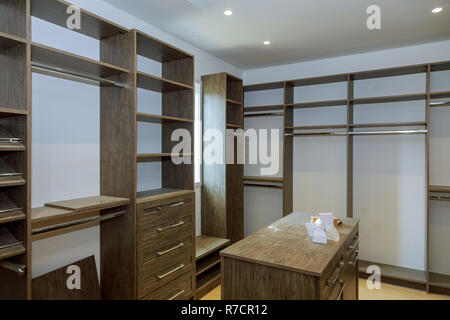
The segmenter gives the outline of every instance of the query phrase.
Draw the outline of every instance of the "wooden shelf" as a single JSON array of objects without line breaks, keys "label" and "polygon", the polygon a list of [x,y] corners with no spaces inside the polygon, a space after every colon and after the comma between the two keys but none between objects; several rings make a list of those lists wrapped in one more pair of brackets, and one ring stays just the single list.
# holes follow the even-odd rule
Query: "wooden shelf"
[{"label": "wooden shelf", "polygon": [[264,91],[267,90],[284,89],[284,81],[280,81],[282,82],[275,82],[259,84],[249,85],[244,86],[244,92]]},{"label": "wooden shelf", "polygon": [[148,190],[139,192],[138,191],[136,196],[137,198],[136,202],[139,203],[143,203],[167,198],[169,197],[182,196],[190,194],[194,191],[192,190],[171,189],[169,188],[160,188],[158,189]]},{"label": "wooden shelf", "polygon": [[428,124],[425,122],[400,122],[398,123],[376,123],[356,124],[351,124],[348,126],[355,128],[366,128],[385,127],[400,127],[421,126],[425,126]]},{"label": "wooden shelf", "polygon": [[445,91],[443,92],[435,92],[431,93],[431,99],[441,99],[450,98],[450,91]]},{"label": "wooden shelf", "polygon": [[156,162],[161,161],[165,158],[172,158],[172,156],[187,157],[191,157],[194,155],[191,153],[176,154],[174,153],[157,153],[153,154],[137,154],[137,161],[138,163],[147,162]]},{"label": "wooden shelf", "polygon": [[241,102],[239,102],[232,99],[226,99],[227,103],[231,105],[241,106],[244,104]]},{"label": "wooden shelf", "polygon": [[422,73],[426,73],[428,69],[428,64],[421,64],[419,65],[406,66],[398,67],[381,69],[365,71],[355,73],[351,74],[352,80],[363,80],[380,78],[384,77],[388,77],[401,76]]},{"label": "wooden shelf", "polygon": [[199,298],[203,296],[209,291],[213,289],[220,284],[221,274],[221,270],[220,265],[216,265],[198,276],[197,277],[197,298]]},{"label": "wooden shelf", "polygon": [[0,128],[0,151],[22,151],[26,150],[26,148],[23,144],[22,142],[22,138],[18,138],[14,137],[8,132],[2,128]]},{"label": "wooden shelf", "polygon": [[245,113],[252,112],[271,111],[284,111],[284,105],[268,105],[266,106],[261,106],[245,107],[244,110]]},{"label": "wooden shelf", "polygon": [[25,215],[22,208],[18,208],[14,202],[4,193],[0,193],[0,223],[4,223],[9,222],[21,220],[25,217]]},{"label": "wooden shelf", "polygon": [[240,129],[244,129],[244,126],[242,125],[230,124],[226,124],[226,127],[229,128]]},{"label": "wooden shelf", "polygon": [[450,187],[448,186],[438,186],[432,185],[430,186],[429,187],[429,191],[435,193],[443,193],[450,194]]},{"label": "wooden shelf", "polygon": [[22,110],[11,108],[4,107],[0,107],[0,117],[7,117],[20,116],[24,116],[28,115],[28,114],[27,110]]},{"label": "wooden shelf", "polygon": [[204,258],[203,259],[202,261],[197,263],[196,271],[196,275],[198,276],[204,273],[217,265],[221,263],[221,258],[219,254],[213,256]]},{"label": "wooden shelf", "polygon": [[101,196],[96,196],[84,198],[63,201],[48,203],[45,204],[46,207],[50,207],[60,209],[73,211],[77,212],[98,211],[118,207],[128,205],[131,201],[128,199],[115,197],[105,196],[99,195]]},{"label": "wooden shelf", "polygon": [[182,59],[193,58],[191,54],[178,49],[147,34],[143,32],[136,30],[137,38],[137,54],[153,60],[157,61],[161,63],[169,62]]},{"label": "wooden shelf", "polygon": [[183,118],[174,117],[168,116],[164,116],[152,114],[142,113],[137,113],[137,121],[143,122],[160,124],[164,122],[183,122],[192,123],[195,121],[194,120]]},{"label": "wooden shelf", "polygon": [[[127,33],[129,30],[110,21],[104,19],[81,8],[81,14],[82,28],[72,30],[74,31],[93,38],[99,40],[105,39],[122,34]],[[65,1],[59,0],[31,0],[31,12],[32,16],[57,25],[64,28],[67,28],[67,9],[71,4]]]},{"label": "wooden shelf", "polygon": [[418,270],[389,265],[373,262],[359,260],[359,272],[363,274],[367,274],[367,268],[371,265],[378,265],[381,269],[381,278],[387,280],[396,280],[418,284],[422,285],[426,285],[427,279],[426,272]]},{"label": "wooden shelf", "polygon": [[[16,256],[25,253],[26,251],[23,245],[23,243],[16,240],[14,236],[10,233],[8,229],[4,228],[0,228],[0,260],[2,260]],[[5,246],[7,246],[5,248],[1,248]]]},{"label": "wooden shelf", "polygon": [[325,129],[336,129],[347,128],[347,127],[346,123],[345,125],[325,125],[307,126],[298,126],[286,127],[286,129],[291,130],[306,130]]},{"label": "wooden shelf", "polygon": [[22,44],[26,44],[26,39],[25,39],[11,35],[1,32],[0,33],[0,49],[8,49],[15,46]]},{"label": "wooden shelf", "polygon": [[142,89],[148,90],[160,93],[172,92],[176,91],[193,90],[193,87],[188,85],[166,79],[148,74],[144,72],[138,71],[137,76],[137,86]]},{"label": "wooden shelf", "polygon": [[0,213],[0,224],[10,223],[12,222],[21,221],[26,219],[26,215],[20,210],[16,210],[18,211],[12,211],[8,212]]},{"label": "wooden shelf", "polygon": [[288,104],[285,106],[289,107],[293,107],[294,109],[311,108],[322,107],[343,106],[347,106],[347,100],[329,100],[325,101],[320,101],[306,102],[300,103]]},{"label": "wooden shelf", "polygon": [[36,43],[32,43],[32,61],[41,64],[74,72],[81,73],[91,76],[105,78],[117,75],[129,73],[130,71],[126,69],[106,63],[87,58],[67,52]]},{"label": "wooden shelf", "polygon": [[26,184],[26,182],[23,178],[23,174],[15,172],[16,171],[11,168],[10,168],[6,162],[1,159],[0,160],[0,187],[22,186]]},{"label": "wooden shelf", "polygon": [[253,176],[245,176],[244,179],[244,181],[250,182],[273,183],[283,183],[284,181],[282,177],[268,177],[259,176],[261,177]]},{"label": "wooden shelf", "polygon": [[230,240],[226,239],[208,236],[201,235],[196,238],[196,259],[197,261],[207,256],[212,253],[217,251],[217,252],[226,247],[230,242]]},{"label": "wooden shelf", "polygon": [[309,78],[304,79],[300,79],[288,81],[288,84],[293,86],[294,87],[307,86],[314,85],[331,84],[329,83],[347,82],[348,80],[348,74],[338,74],[336,75],[324,76]]},{"label": "wooden shelf", "polygon": [[404,95],[386,96],[374,97],[360,98],[349,100],[354,104],[368,104],[389,103],[394,102],[415,101],[426,100],[427,98],[427,94],[423,93],[418,93],[420,94],[408,94]]},{"label": "wooden shelf", "polygon": [[430,272],[429,277],[429,282],[430,286],[433,286],[446,289],[450,289],[450,275],[444,274],[434,273]]}]

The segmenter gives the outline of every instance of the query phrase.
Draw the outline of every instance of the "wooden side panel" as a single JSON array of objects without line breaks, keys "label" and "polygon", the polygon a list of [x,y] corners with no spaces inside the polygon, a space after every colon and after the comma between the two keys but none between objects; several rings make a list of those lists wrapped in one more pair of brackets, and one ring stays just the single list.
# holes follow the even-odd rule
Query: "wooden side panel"
[{"label": "wooden side panel", "polygon": [[426,81],[426,91],[427,97],[425,109],[426,128],[428,129],[425,139],[425,187],[426,193],[425,197],[426,223],[427,224],[426,231],[426,245],[426,270],[427,284],[426,289],[429,294],[431,292],[430,283],[430,220],[430,202],[429,198],[430,192],[430,150],[431,128],[430,124],[431,110],[430,106],[431,102],[431,67],[429,64],[427,68]]},{"label": "wooden side panel", "polygon": [[317,279],[311,276],[307,276],[300,273],[279,269],[228,258],[222,257],[222,300],[313,300],[318,299]]},{"label": "wooden side panel", "polygon": [[[33,295],[32,296],[33,300],[101,300],[101,294],[96,265],[94,256],[91,257],[64,267],[32,280]],[[81,289],[72,290],[68,288],[67,282],[72,283],[68,278],[72,275],[67,273],[68,267],[73,265],[79,267],[80,273]]]},{"label": "wooden side panel", "polygon": [[[284,141],[283,168],[283,216],[290,215],[293,211],[293,142],[294,138],[285,136],[283,140]],[[286,105],[294,103],[294,91],[293,84],[286,82],[285,85],[285,95],[284,118],[284,132],[281,134],[288,133],[292,133],[287,131],[286,127],[292,127],[294,122],[294,116],[293,107]]]},{"label": "wooden side panel", "polygon": [[173,60],[175,61],[166,62],[162,64],[162,76],[163,78],[182,83],[190,86],[194,86],[194,67],[193,58],[185,58],[187,59]]},{"label": "wooden side panel", "polygon": [[0,50],[0,107],[23,110],[27,110],[27,45],[21,44],[14,47]]},{"label": "wooden side panel", "polygon": [[[136,194],[135,173],[136,168],[135,163],[136,150],[135,143],[135,121],[136,117],[135,96],[135,89],[136,77],[133,71],[124,81],[132,85],[127,88],[101,87],[100,130],[101,145],[100,149],[101,165],[101,194],[104,195],[128,198],[134,203]],[[136,228],[135,207],[130,205],[126,214],[119,218],[103,222],[101,226],[101,286],[104,299],[134,299],[136,295],[136,241],[135,236]],[[101,61],[127,61],[126,65],[135,65],[135,57],[136,47],[134,33],[129,33],[127,37],[119,36],[121,41],[117,39],[110,39],[101,42]],[[120,59],[113,57],[118,54],[125,55]],[[120,48],[129,48],[126,52]],[[119,45],[111,45],[114,43],[122,43]]]},{"label": "wooden side panel", "polygon": [[[348,135],[347,138],[347,217],[352,219],[354,215],[353,210],[353,194],[354,178],[353,173],[354,151],[354,139],[352,135]],[[348,89],[347,112],[347,127],[348,131],[352,131],[354,127],[350,126],[354,123],[354,107],[353,103],[354,93],[354,81],[352,76],[348,76]]]},{"label": "wooden side panel", "polygon": [[[226,203],[226,164],[209,164],[204,161],[203,166],[202,208],[202,233],[206,235],[224,238],[227,238]],[[217,74],[203,77],[203,132],[205,133],[209,130],[217,130],[224,139],[226,126],[226,74]],[[222,163],[225,163],[225,141],[223,141],[218,152],[223,153]],[[209,153],[211,148],[210,143],[204,143],[204,152]]]},{"label": "wooden side panel", "polygon": [[27,38],[27,22],[28,18],[27,13],[28,0],[0,0],[0,32],[6,33],[12,35],[23,38]]}]

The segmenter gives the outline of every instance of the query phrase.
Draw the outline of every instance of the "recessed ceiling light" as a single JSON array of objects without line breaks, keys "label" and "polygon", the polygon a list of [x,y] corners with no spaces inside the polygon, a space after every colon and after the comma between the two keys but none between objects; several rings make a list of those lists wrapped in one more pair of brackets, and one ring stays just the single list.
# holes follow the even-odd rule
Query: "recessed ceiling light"
[{"label": "recessed ceiling light", "polygon": [[227,10],[223,13],[227,16],[230,16],[234,13],[230,10]]},{"label": "recessed ceiling light", "polygon": [[269,45],[272,43],[269,41],[264,41],[263,44],[265,45]]},{"label": "recessed ceiling light", "polygon": [[442,7],[439,7],[435,8],[431,11],[434,13],[439,13],[443,11],[443,8]]}]

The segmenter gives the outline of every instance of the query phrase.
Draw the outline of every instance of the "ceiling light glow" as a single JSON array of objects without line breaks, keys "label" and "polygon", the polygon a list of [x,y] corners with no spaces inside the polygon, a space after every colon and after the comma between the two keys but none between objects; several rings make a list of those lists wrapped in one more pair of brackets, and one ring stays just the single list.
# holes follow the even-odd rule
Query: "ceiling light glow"
[{"label": "ceiling light glow", "polygon": [[264,43],[263,41],[264,45],[269,45],[272,43],[269,41],[264,41]]},{"label": "ceiling light glow", "polygon": [[223,13],[227,16],[230,16],[234,13],[230,10],[227,10]]},{"label": "ceiling light glow", "polygon": [[439,7],[435,8],[431,11],[434,13],[439,13],[443,11],[443,8],[442,7]]}]

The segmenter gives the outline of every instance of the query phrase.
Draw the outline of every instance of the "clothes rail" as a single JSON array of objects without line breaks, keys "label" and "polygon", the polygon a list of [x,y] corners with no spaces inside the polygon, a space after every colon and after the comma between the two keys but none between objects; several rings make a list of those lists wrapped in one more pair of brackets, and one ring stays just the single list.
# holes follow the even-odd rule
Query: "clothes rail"
[{"label": "clothes rail", "polygon": [[450,197],[438,196],[430,196],[429,199],[432,200],[439,200],[446,201],[450,201]]},{"label": "clothes rail", "polygon": [[40,63],[35,62],[31,62],[33,72],[37,72],[38,70],[42,70],[49,71],[53,73],[69,76],[75,80],[81,79],[90,81],[96,83],[106,84],[122,88],[126,88],[128,86],[124,83],[115,81],[78,72],[52,66]]},{"label": "clothes rail", "polygon": [[8,261],[1,261],[0,263],[0,267],[14,272],[20,275],[25,275],[26,269],[26,265],[21,264],[19,263]]},{"label": "clothes rail", "polygon": [[55,230],[83,224],[91,222],[95,222],[97,221],[99,222],[113,219],[114,218],[121,216],[125,214],[124,210],[117,212],[89,218],[63,223],[45,227],[41,228],[33,229],[32,232],[33,235],[41,234],[47,232]]},{"label": "clothes rail", "polygon": [[394,135],[413,134],[424,134],[428,133],[428,130],[404,130],[400,131],[377,131],[357,132],[349,132],[350,135]]},{"label": "clothes rail", "polygon": [[283,136],[287,137],[306,136],[345,136],[349,134],[346,132],[317,132],[315,133],[288,133]]},{"label": "clothes rail", "polygon": [[258,117],[273,117],[284,116],[284,113],[282,112],[278,112],[276,113],[265,113],[249,114],[245,114],[244,116],[245,118]]},{"label": "clothes rail", "polygon": [[450,106],[450,101],[446,101],[448,102],[438,102],[430,103],[430,106],[433,107],[443,107]]},{"label": "clothes rail", "polygon": [[283,186],[270,185],[260,184],[254,184],[244,183],[244,186],[247,187],[265,188],[279,189],[283,189]]}]

